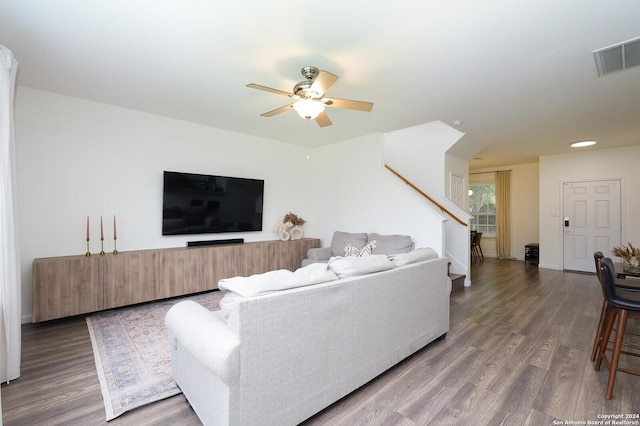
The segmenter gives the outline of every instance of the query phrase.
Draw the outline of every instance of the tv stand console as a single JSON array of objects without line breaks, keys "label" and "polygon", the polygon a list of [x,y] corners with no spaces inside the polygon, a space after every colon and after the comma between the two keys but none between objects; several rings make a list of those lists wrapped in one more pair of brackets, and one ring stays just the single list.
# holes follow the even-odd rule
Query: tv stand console
[{"label": "tv stand console", "polygon": [[237,276],[246,276],[278,269],[294,270],[300,267],[308,249],[320,247],[320,239],[304,238],[299,240],[285,241],[265,241],[213,246],[187,247],[121,252],[116,255],[71,256],[34,259],[33,264],[33,306],[32,322],[38,322],[173,297],[216,289],[219,279]]}]

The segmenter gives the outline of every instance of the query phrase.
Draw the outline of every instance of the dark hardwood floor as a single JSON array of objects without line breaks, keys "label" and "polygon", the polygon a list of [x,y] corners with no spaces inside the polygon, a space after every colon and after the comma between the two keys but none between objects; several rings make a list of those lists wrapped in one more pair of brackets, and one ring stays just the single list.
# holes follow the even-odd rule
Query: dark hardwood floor
[{"label": "dark hardwood floor", "polygon": [[[303,425],[499,425],[552,425],[554,420],[598,421],[598,415],[617,414],[635,414],[640,412],[640,377],[618,373],[612,401],[604,398],[609,370],[594,371],[590,353],[602,302],[600,288],[594,275],[547,270],[519,261],[501,261],[488,258],[472,267],[472,287],[457,290],[452,294],[450,331],[444,340],[431,344],[364,386],[306,421]],[[28,324],[23,326],[22,376],[1,388],[4,425],[200,425],[182,394],[125,414],[107,423],[89,336],[84,318],[73,318],[38,325]],[[640,369],[640,360],[623,360]],[[640,328],[631,321],[628,327]]]}]

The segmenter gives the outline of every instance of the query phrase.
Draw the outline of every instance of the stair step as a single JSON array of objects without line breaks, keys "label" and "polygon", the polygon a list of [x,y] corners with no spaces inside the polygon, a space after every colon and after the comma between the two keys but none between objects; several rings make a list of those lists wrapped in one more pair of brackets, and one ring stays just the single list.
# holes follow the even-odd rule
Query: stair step
[{"label": "stair step", "polygon": [[466,275],[462,274],[450,273],[449,276],[452,282],[452,292],[457,291],[463,288],[464,288],[464,284],[466,276]]}]

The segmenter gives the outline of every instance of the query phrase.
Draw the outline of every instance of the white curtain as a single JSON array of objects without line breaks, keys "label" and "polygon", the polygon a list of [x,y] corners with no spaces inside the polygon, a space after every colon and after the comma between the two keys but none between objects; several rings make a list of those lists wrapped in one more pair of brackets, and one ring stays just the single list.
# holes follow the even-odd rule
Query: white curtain
[{"label": "white curtain", "polygon": [[17,211],[14,124],[14,95],[17,67],[17,63],[11,51],[0,44],[0,311],[0,381],[8,381],[20,376],[21,336],[21,284],[17,229]]},{"label": "white curtain", "polygon": [[511,254],[510,244],[511,240],[510,230],[511,226],[510,219],[510,181],[511,171],[497,171],[496,174],[496,237],[496,250],[498,259],[515,259]]}]

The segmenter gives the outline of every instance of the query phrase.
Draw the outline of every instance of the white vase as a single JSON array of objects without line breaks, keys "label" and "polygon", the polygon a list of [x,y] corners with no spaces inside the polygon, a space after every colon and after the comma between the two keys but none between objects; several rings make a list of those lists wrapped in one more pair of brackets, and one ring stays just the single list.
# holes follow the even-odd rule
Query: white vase
[{"label": "white vase", "polygon": [[281,231],[279,235],[281,241],[288,241],[291,237],[290,233],[286,231]]},{"label": "white vase", "polygon": [[301,226],[293,226],[295,227],[291,228],[289,232],[291,237],[291,240],[297,240],[302,239],[304,234]]}]

